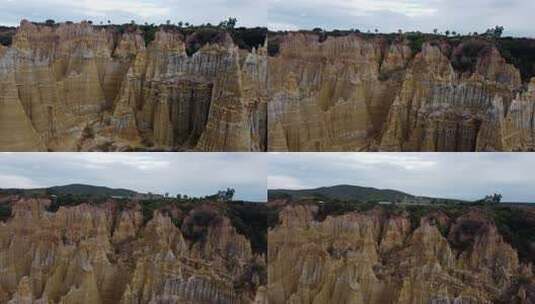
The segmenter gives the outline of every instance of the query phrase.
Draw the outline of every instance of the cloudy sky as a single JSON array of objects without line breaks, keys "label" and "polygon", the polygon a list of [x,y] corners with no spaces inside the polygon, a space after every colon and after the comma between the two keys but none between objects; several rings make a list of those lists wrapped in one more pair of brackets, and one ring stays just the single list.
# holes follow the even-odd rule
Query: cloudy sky
[{"label": "cloudy sky", "polygon": [[124,0],[0,0],[0,24],[11,25],[18,25],[21,19],[28,19],[34,21],[43,21],[47,19],[53,19],[57,21],[72,21],[91,20],[97,23],[110,20],[114,23],[127,23],[133,20],[139,23],[146,22],[160,24],[170,20],[174,23],[180,21],[198,24],[209,22],[215,24],[230,17],[236,17],[239,21],[238,26],[267,25],[267,0]]},{"label": "cloudy sky", "polygon": [[31,188],[80,183],[117,188],[125,188],[143,192],[163,193],[168,192],[172,195],[179,193],[197,196],[209,195],[227,187],[236,188],[237,199],[253,201],[266,201],[266,191],[267,163],[265,159],[266,154],[257,153],[71,153],[0,153],[0,188]]},{"label": "cloudy sky", "polygon": [[231,16],[238,18],[240,26],[268,26],[272,29],[311,29],[315,27],[344,29],[357,28],[363,31],[378,29],[382,32],[396,32],[400,29],[431,32],[434,28],[465,33],[476,31],[481,32],[496,25],[503,25],[506,29],[506,35],[535,37],[535,19],[531,16],[535,9],[535,1],[523,0],[292,0],[110,0],[0,0],[0,24],[16,25],[24,18],[36,21],[51,19],[58,21],[70,21],[91,20],[97,23],[109,20],[115,23],[125,23],[134,20],[139,23],[164,23],[168,19],[174,22],[182,21],[198,24],[207,22],[216,23]]},{"label": "cloudy sky", "polygon": [[535,37],[535,20],[532,15],[535,10],[535,1],[527,0],[269,0],[269,28],[274,29],[291,29],[320,27],[330,29],[338,28],[343,29],[357,28],[363,31],[378,29],[382,32],[397,32],[398,28],[405,31],[414,30],[429,32],[436,28],[442,31],[448,30],[464,33],[476,31],[481,32],[488,28],[498,25],[504,26],[508,35]]},{"label": "cloudy sky", "polygon": [[268,159],[268,188],[273,189],[281,188],[288,189],[302,189],[345,184],[400,190],[416,195],[454,198],[472,200],[478,199],[495,192],[502,193],[504,201],[535,202],[535,154],[523,153],[359,153],[307,153],[299,154],[275,153]]}]

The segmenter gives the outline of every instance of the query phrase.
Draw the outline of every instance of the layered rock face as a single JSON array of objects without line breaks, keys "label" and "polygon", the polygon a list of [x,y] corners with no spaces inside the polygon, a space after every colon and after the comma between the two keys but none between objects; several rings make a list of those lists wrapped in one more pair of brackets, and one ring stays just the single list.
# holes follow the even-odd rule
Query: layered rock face
[{"label": "layered rock face", "polygon": [[278,55],[269,58],[269,124],[268,146],[271,151],[522,151],[533,150],[533,81],[525,91],[518,69],[506,62],[495,47],[489,46],[477,54],[473,69],[468,71],[454,69],[453,58],[471,46],[469,41],[454,47],[446,43],[424,43],[420,52],[413,54],[408,41],[400,40],[389,43],[381,38],[366,38],[356,35],[330,37],[320,42],[316,34],[290,33],[282,36]]},{"label": "layered rock face", "polygon": [[13,46],[0,48],[0,131],[0,150],[13,151],[51,150],[56,151],[153,149],[219,151],[256,151],[266,149],[266,99],[267,59],[265,47],[251,52],[237,48],[228,34],[217,43],[207,44],[191,56],[186,55],[184,37],[177,31],[161,28],[147,47],[140,31],[132,29],[120,34],[114,27],[95,27],[88,23],[64,24],[53,27],[35,25],[24,20],[14,37]]},{"label": "layered rock face", "polygon": [[[263,257],[253,255],[249,241],[242,235],[238,234],[228,219],[206,206],[199,207],[184,216],[182,228],[178,228],[166,210],[155,211],[153,217],[145,223],[140,206],[136,203],[130,203],[125,206],[110,202],[98,207],[85,204],[71,207],[61,207],[54,213],[45,210],[50,201],[33,199],[19,201],[13,204],[13,216],[6,222],[0,222],[0,302],[13,304],[30,303],[103,303],[253,303],[256,296],[256,289],[261,279],[250,273],[251,266],[264,264]],[[202,238],[192,240],[182,231],[190,229],[197,223],[199,214],[214,216],[209,222],[204,222]],[[244,276],[248,281],[242,283]]]},{"label": "layered rock face", "polygon": [[286,206],[280,214],[280,225],[269,232],[268,267],[268,303],[458,303],[534,303],[533,290],[535,281],[530,264],[521,263],[515,250],[502,238],[493,222],[479,209],[473,209],[456,218],[451,218],[440,212],[430,212],[413,228],[408,214],[393,214],[377,208],[364,213],[353,212],[338,216],[329,216],[321,222],[317,220],[318,206],[310,205]]}]

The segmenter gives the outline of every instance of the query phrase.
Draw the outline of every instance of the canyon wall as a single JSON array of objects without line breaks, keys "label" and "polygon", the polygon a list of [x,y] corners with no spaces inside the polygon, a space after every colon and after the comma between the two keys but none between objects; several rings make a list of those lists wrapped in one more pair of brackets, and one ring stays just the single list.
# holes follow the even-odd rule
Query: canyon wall
[{"label": "canyon wall", "polygon": [[[534,151],[534,126],[533,121],[535,98],[535,80],[528,84],[522,84],[520,72],[503,58],[497,48],[489,43],[481,47],[478,42],[468,40],[452,46],[447,42],[424,42],[420,50],[413,51],[409,40],[397,39],[390,41],[380,36],[370,37],[354,34],[336,37],[328,36],[322,42],[316,34],[290,32],[278,37],[278,52],[269,58],[268,149],[273,151]],[[454,60],[474,51],[478,52],[468,69],[459,68]]]},{"label": "canyon wall", "polygon": [[[183,214],[178,209],[156,210],[151,218],[146,218],[139,203],[119,204],[115,202],[108,202],[98,206],[84,204],[60,208],[54,212],[49,212],[51,200],[39,199],[23,199],[12,203],[12,217],[5,222],[0,222],[0,302],[14,304],[63,303],[105,304],[125,303],[218,303],[222,304],[263,303],[262,288],[257,288],[264,280],[255,269],[265,266],[264,257],[252,252],[250,242],[231,225],[230,220],[209,205],[201,205]],[[182,224],[177,226],[177,218]]]},{"label": "canyon wall", "polygon": [[152,39],[136,27],[95,26],[86,23],[45,26],[23,21],[9,47],[0,48],[0,151],[137,151],[152,150],[191,151],[413,151],[531,151],[535,149],[534,115],[535,81],[522,80],[519,70],[504,58],[492,42],[465,38],[455,44],[445,40],[429,40],[417,48],[407,39],[353,34],[322,39],[315,33],[277,33],[277,52],[268,57],[267,51],[275,46],[271,40],[250,50],[239,48],[229,32],[221,31],[193,53],[188,52],[191,41],[207,39],[202,32],[185,34],[176,28],[160,27]]},{"label": "canyon wall", "polygon": [[441,211],[428,212],[417,221],[406,212],[394,213],[378,208],[365,212],[351,212],[319,219],[319,205],[295,205],[285,206],[280,215],[280,224],[269,232],[268,263],[268,299],[270,304],[285,303],[299,304],[346,303],[356,304],[391,303],[459,303],[535,303],[535,280],[530,262],[520,262],[517,251],[506,242],[495,225],[481,209],[468,209],[460,215],[452,217]]},{"label": "canyon wall", "polygon": [[41,150],[64,151],[176,150],[223,151],[257,151],[266,149],[267,97],[265,86],[267,75],[267,56],[265,46],[250,51],[237,48],[228,33],[222,33],[217,41],[205,44],[190,57],[186,52],[186,38],[178,31],[161,26],[155,34],[155,38],[146,45],[142,31],[134,28],[119,31],[114,27],[94,26],[87,22],[46,26],[23,21],[18,29],[11,47],[0,47],[0,151],[37,151]]}]

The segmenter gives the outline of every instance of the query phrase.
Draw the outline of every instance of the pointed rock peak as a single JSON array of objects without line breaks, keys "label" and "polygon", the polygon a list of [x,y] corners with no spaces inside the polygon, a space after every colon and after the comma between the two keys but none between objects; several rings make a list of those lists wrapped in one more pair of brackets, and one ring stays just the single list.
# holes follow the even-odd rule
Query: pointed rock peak
[{"label": "pointed rock peak", "polygon": [[31,22],[26,19],[22,19],[24,20],[21,20],[19,30],[33,29],[37,27]]},{"label": "pointed rock peak", "polygon": [[160,30],[155,33],[155,38],[150,44],[150,48],[156,48],[160,50],[169,51],[180,53],[185,53],[185,49],[184,36],[180,32],[176,31],[167,30],[164,28],[160,28]]},{"label": "pointed rock peak", "polygon": [[7,303],[10,304],[32,304],[34,300],[34,296],[32,290],[31,283],[29,277],[25,276],[20,280],[20,281],[18,285],[17,290],[12,300]]},{"label": "pointed rock peak", "polygon": [[[535,77],[532,77],[528,85],[528,92],[532,98],[535,97]],[[1,53],[1,48],[0,51]]]},{"label": "pointed rock peak", "polygon": [[440,47],[434,44],[429,42],[425,42],[422,47],[422,51],[421,53],[424,58],[433,60],[434,59],[445,57],[440,48]]}]

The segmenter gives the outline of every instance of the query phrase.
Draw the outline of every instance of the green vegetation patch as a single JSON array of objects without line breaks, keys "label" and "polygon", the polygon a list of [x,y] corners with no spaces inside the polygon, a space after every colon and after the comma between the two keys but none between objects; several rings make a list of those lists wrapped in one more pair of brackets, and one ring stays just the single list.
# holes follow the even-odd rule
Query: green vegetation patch
[{"label": "green vegetation patch", "polygon": [[222,220],[217,211],[209,209],[197,209],[199,210],[194,210],[187,216],[182,225],[181,228],[182,233],[186,239],[190,240],[194,244],[200,242],[204,242],[206,239],[209,227],[214,225],[218,225]]},{"label": "green vegetation patch", "polygon": [[155,39],[156,33],[157,32],[159,31],[159,26],[157,26],[154,24],[146,24],[139,27],[142,32],[143,32],[143,36],[145,43],[146,47],[147,46]]},{"label": "green vegetation patch", "polygon": [[499,40],[498,45],[501,55],[505,58],[507,62],[514,65],[520,72],[523,82],[528,82],[533,77],[535,77],[535,39],[520,38],[520,39],[515,38],[507,37]]},{"label": "green vegetation patch", "polygon": [[423,45],[428,39],[424,34],[418,33],[410,33],[406,35],[405,36],[409,43],[409,47],[410,47],[412,51],[412,54],[415,55],[421,52],[423,47]]},{"label": "green vegetation patch", "polygon": [[526,211],[521,208],[504,206],[497,206],[493,208],[489,208],[489,212],[494,220],[499,231],[506,241],[512,245],[518,252],[521,260],[535,263],[535,213]]},{"label": "green vegetation patch", "polygon": [[4,46],[11,46],[13,41],[13,36],[14,36],[16,32],[16,28],[12,27],[4,27],[0,26],[0,44]]},{"label": "green vegetation patch", "polygon": [[278,222],[278,210],[259,203],[231,202],[227,206],[227,210],[226,214],[230,219],[232,224],[240,234],[245,235],[250,240],[252,248],[255,253],[267,253],[267,232],[269,227],[276,225],[272,222]]},{"label": "green vegetation patch", "polygon": [[453,68],[458,71],[465,73],[466,72],[473,73],[475,69],[478,59],[490,50],[490,46],[489,42],[481,39],[473,39],[464,42],[456,49],[452,56],[451,60]]},{"label": "green vegetation patch", "polygon": [[4,204],[0,205],[0,221],[6,221],[10,218],[12,213],[12,209],[10,204]]},{"label": "green vegetation patch", "polygon": [[337,216],[345,214],[351,212],[363,212],[368,211],[379,205],[372,202],[347,201],[337,200],[328,200],[323,203],[319,205],[318,213],[316,215],[315,219],[319,221],[323,221],[329,216]]},{"label": "green vegetation patch", "polygon": [[267,37],[267,29],[261,27],[251,28],[247,28],[242,27],[231,30],[231,35],[235,44],[241,49],[246,49],[250,51],[254,48],[258,49],[263,46]]},{"label": "green vegetation patch", "polygon": [[213,44],[216,43],[223,43],[226,35],[226,31],[220,28],[212,26],[204,26],[188,30],[188,35],[186,39],[186,51],[189,57],[195,53],[205,45],[209,43]]}]

